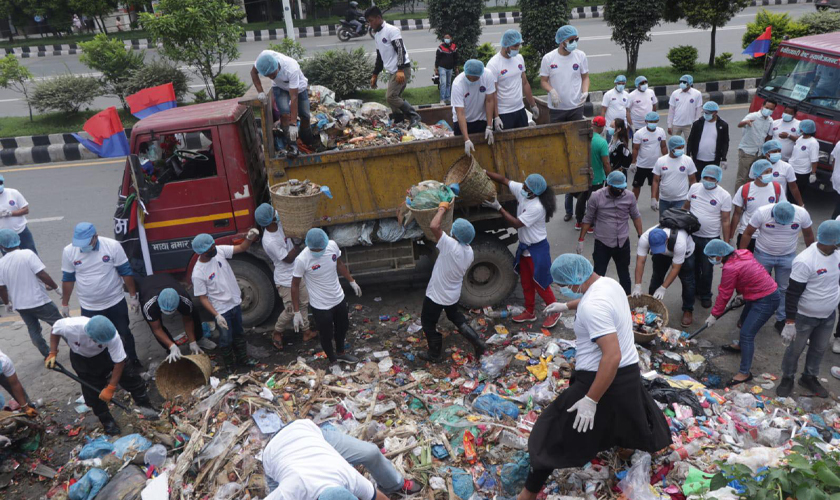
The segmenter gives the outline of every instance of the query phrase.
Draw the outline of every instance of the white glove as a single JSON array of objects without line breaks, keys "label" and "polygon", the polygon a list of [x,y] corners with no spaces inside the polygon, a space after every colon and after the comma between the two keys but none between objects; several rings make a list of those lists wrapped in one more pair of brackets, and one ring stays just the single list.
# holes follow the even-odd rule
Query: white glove
[{"label": "white glove", "polygon": [[637,167],[636,163],[631,163],[629,167],[629,173],[635,174],[636,170],[637,172]]},{"label": "white glove", "polygon": [[289,128],[289,138],[292,142],[297,141],[299,129],[297,125],[290,125]]},{"label": "white glove", "polygon": [[488,126],[485,130],[485,132],[484,137],[487,142],[488,145],[492,145],[494,143],[493,128]]},{"label": "white glove", "polygon": [[266,104],[268,104],[268,99],[265,93],[266,92],[260,92],[257,97],[260,102],[265,105]]},{"label": "white glove", "polygon": [[589,92],[586,92],[582,94],[582,97],[580,102],[579,105],[583,105],[586,103],[589,96]]},{"label": "white glove", "polygon": [[482,203],[482,206],[488,208],[495,209],[493,210],[499,211],[502,209],[501,205],[498,201],[496,197],[491,201],[486,201]]},{"label": "white glove", "polygon": [[710,315],[706,318],[705,323],[706,327],[710,327],[714,325],[718,319],[713,316],[714,315]]},{"label": "white glove", "polygon": [[259,235],[259,230],[256,228],[250,228],[246,235],[246,239],[250,241],[256,241]]},{"label": "white glove", "polygon": [[577,402],[566,411],[570,413],[574,411],[577,412],[573,426],[578,432],[586,432],[594,428],[594,420],[598,404],[587,396],[585,396]]},{"label": "white glove", "polygon": [[728,167],[728,162],[726,161],[721,161],[720,164],[720,168],[725,171]]},{"label": "white glove", "polygon": [[651,208],[651,210],[656,211],[658,211],[658,200],[651,198],[650,204]]},{"label": "white glove", "polygon": [[556,109],[561,103],[561,101],[559,95],[555,89],[552,89],[549,93],[550,99],[552,104]]},{"label": "white glove", "polygon": [[783,329],[781,334],[783,339],[789,343],[794,340],[796,335],[796,331],[795,324],[790,323],[786,323]]},{"label": "white glove", "polygon": [[536,105],[534,105],[531,109],[533,118],[535,121],[539,118],[540,114],[539,107]]},{"label": "white glove", "polygon": [[653,297],[658,300],[662,300],[663,299],[665,295],[667,290],[665,287],[661,286],[654,292]]},{"label": "white glove", "polygon": [[0,218],[3,218],[10,217],[12,212],[9,210],[3,210],[1,211],[0,212]]},{"label": "white glove", "polygon": [[6,312],[9,314],[14,314],[15,310],[13,304],[10,302],[5,305]]},{"label": "white glove", "polygon": [[137,294],[133,295],[129,295],[127,299],[128,305],[131,311],[137,315],[140,311],[140,303],[139,298]]},{"label": "white glove", "polygon": [[199,347],[196,341],[194,341],[189,343],[189,347],[191,354],[196,355],[203,354],[203,350]]},{"label": "white glove", "polygon": [[467,139],[469,140],[465,141],[464,146],[465,155],[469,156],[473,155],[472,154],[475,150],[474,146],[471,140]]},{"label": "white glove", "polygon": [[0,449],[5,448],[11,446],[12,442],[8,437],[1,435],[0,436]]},{"label": "white glove", "polygon": [[166,357],[165,362],[172,363],[179,360],[182,356],[179,347],[173,343],[169,349],[170,354]]},{"label": "white glove", "polygon": [[555,302],[545,307],[544,311],[543,311],[545,315],[549,315],[561,313],[565,312],[569,310],[567,303],[559,302]]},{"label": "white glove", "polygon": [[295,332],[299,332],[304,323],[302,315],[303,314],[299,311],[298,311],[294,313],[293,322],[293,324]]},{"label": "white glove", "polygon": [[584,241],[578,241],[576,249],[576,253],[580,256],[583,252],[584,248]]},{"label": "white glove", "polygon": [[817,177],[816,174],[812,173],[809,177],[809,183],[814,183],[817,181]]},{"label": "white glove", "polygon": [[503,123],[500,117],[496,116],[493,120],[493,123],[496,130],[503,130],[504,128]]},{"label": "white glove", "polygon": [[225,329],[229,329],[229,326],[226,320],[220,313],[215,316],[215,320],[219,328]]},{"label": "white glove", "polygon": [[48,291],[53,291],[59,298],[59,299],[63,298],[63,294],[61,288],[57,287]]},{"label": "white glove", "polygon": [[362,296],[362,292],[361,288],[354,280],[349,283],[357,297],[361,297]]},{"label": "white glove", "polygon": [[637,298],[641,296],[642,294],[642,285],[640,284],[634,284],[632,291],[631,296]]},{"label": "white glove", "polygon": [[62,317],[66,317],[64,318],[70,317],[70,312],[69,305],[62,305],[60,309],[60,310]]}]

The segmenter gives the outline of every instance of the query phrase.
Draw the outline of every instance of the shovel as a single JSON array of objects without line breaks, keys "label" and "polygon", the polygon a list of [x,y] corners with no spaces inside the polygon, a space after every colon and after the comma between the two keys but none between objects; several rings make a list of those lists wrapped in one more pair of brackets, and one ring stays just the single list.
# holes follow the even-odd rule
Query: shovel
[{"label": "shovel", "polygon": [[[722,313],[720,317],[722,317],[730,311],[742,307],[746,302],[741,301],[738,303],[734,302],[729,304]],[[692,339],[701,333],[708,328],[708,325],[704,325],[688,337],[688,341]]]},{"label": "shovel", "polygon": [[[60,363],[56,362],[54,370],[61,373],[84,386],[99,393],[101,391],[87,382],[81,379],[74,374],[63,367]],[[133,412],[140,414],[149,419],[158,419],[159,415],[152,410],[138,409],[134,409]],[[110,402],[128,413],[132,413],[132,410],[119,402],[112,398]]]}]

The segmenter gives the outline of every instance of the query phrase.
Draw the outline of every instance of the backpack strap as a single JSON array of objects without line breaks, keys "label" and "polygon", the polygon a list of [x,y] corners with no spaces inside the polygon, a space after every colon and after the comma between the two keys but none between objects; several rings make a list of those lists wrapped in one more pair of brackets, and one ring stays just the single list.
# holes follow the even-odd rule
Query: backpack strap
[{"label": "backpack strap", "polygon": [[779,203],[780,199],[781,189],[781,187],[779,183],[775,181],[773,181],[774,188],[775,192],[775,203]]},{"label": "backpack strap", "polygon": [[749,188],[752,183],[753,182],[749,182],[745,184],[744,184],[741,189],[741,195],[744,202],[743,209],[746,213],[746,211],[748,200]]}]

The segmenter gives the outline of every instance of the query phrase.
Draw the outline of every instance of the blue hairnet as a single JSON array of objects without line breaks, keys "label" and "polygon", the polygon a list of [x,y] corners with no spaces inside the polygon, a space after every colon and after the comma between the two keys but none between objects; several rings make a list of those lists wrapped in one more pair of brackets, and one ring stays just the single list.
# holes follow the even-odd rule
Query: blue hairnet
[{"label": "blue hairnet", "polygon": [[213,246],[215,242],[212,236],[206,233],[203,233],[196,236],[192,241],[192,248],[196,254],[202,254],[206,252]]},{"label": "blue hairnet", "polygon": [[711,112],[715,112],[719,111],[719,106],[716,102],[712,101],[707,101],[702,107],[704,111]]},{"label": "blue hairnet", "polygon": [[713,239],[707,243],[704,249],[704,254],[709,257],[724,257],[730,254],[736,250],[732,246],[725,242],[720,239]]},{"label": "blue hairnet", "polygon": [[817,242],[824,245],[836,245],[840,244],[840,221],[831,219],[823,222],[819,225],[817,233]]},{"label": "blue hairnet", "polygon": [[794,220],[795,212],[794,206],[789,201],[782,201],[773,206],[772,213],[773,217],[777,223],[784,225],[790,224]]},{"label": "blue hairnet", "polygon": [[689,85],[692,85],[693,83],[693,78],[691,75],[685,74],[680,79],[680,81],[687,81]]},{"label": "blue hairnet", "polygon": [[158,304],[161,309],[168,312],[177,309],[180,299],[179,294],[172,288],[167,288],[162,290],[158,296]]},{"label": "blue hairnet", "polygon": [[722,177],[722,170],[720,167],[713,165],[707,165],[703,170],[701,174],[701,178],[704,177],[711,177],[715,178],[717,182],[720,182]]},{"label": "blue hairnet", "polygon": [[772,169],[772,164],[768,160],[764,159],[759,159],[753,163],[750,169],[750,178],[755,179],[759,178],[766,169]]},{"label": "blue hairnet", "polygon": [[319,495],[318,500],[358,500],[356,496],[346,489],[342,487],[332,487],[325,490]]},{"label": "blue hairnet", "polygon": [[267,203],[262,203],[255,211],[255,220],[260,227],[265,227],[276,221],[277,216],[277,212],[271,205]]},{"label": "blue hairnet", "polygon": [[626,177],[621,171],[615,170],[608,175],[606,179],[607,185],[616,188],[623,189],[627,187]]},{"label": "blue hairnet", "polygon": [[469,245],[475,237],[475,228],[470,222],[462,218],[454,220],[451,232],[452,236],[462,244],[465,245]]},{"label": "blue hairnet", "polygon": [[555,38],[555,43],[559,44],[569,38],[574,36],[578,36],[578,32],[576,28],[570,25],[564,25],[557,30]]},{"label": "blue hairnet", "polygon": [[20,243],[20,238],[18,234],[14,231],[5,227],[4,229],[0,230],[0,247],[10,249],[19,247]]},{"label": "blue hairnet", "polygon": [[678,135],[676,135],[668,138],[667,144],[669,152],[679,147],[687,145],[683,137]]},{"label": "blue hairnet", "polygon": [[258,56],[255,64],[258,71],[262,76],[266,76],[273,73],[279,69],[279,65],[277,60],[272,54],[268,53],[263,53]]},{"label": "blue hairnet", "polygon": [[781,150],[782,148],[781,144],[776,140],[767,140],[762,146],[762,154],[766,154],[772,151],[777,150]]},{"label": "blue hairnet", "polygon": [[645,121],[659,122],[660,117],[658,113],[654,111],[649,111],[645,116]]},{"label": "blue hairnet", "polygon": [[547,187],[547,183],[545,179],[542,175],[538,174],[531,174],[526,178],[524,183],[528,188],[534,195],[539,196],[545,191]]},{"label": "blue hairnet", "polygon": [[100,315],[95,315],[85,325],[84,329],[86,334],[95,341],[100,344],[104,344],[110,342],[116,335],[117,331],[115,326],[107,317]]},{"label": "blue hairnet", "polygon": [[627,79],[625,75],[619,75],[614,79],[614,83],[625,82],[626,84]]},{"label": "blue hairnet", "polygon": [[592,264],[583,256],[577,254],[567,253],[559,256],[554,260],[550,268],[550,272],[554,282],[563,285],[579,285],[585,282],[592,274],[594,269]]},{"label": "blue hairnet", "polygon": [[501,46],[505,48],[522,43],[522,37],[519,31],[512,29],[508,29],[503,35],[501,42]]},{"label": "blue hairnet", "polygon": [[307,233],[305,239],[305,243],[308,248],[312,250],[313,249],[322,250],[326,248],[329,242],[328,234],[323,230],[319,228],[312,228]]},{"label": "blue hairnet", "polygon": [[816,131],[816,126],[814,121],[809,119],[801,120],[799,128],[803,134],[814,134]]},{"label": "blue hairnet", "polygon": [[468,76],[479,77],[483,74],[484,68],[484,64],[480,61],[476,59],[469,59],[464,65],[464,73]]},{"label": "blue hairnet", "polygon": [[647,81],[646,77],[640,75],[635,78],[635,86],[638,87],[643,81]]}]

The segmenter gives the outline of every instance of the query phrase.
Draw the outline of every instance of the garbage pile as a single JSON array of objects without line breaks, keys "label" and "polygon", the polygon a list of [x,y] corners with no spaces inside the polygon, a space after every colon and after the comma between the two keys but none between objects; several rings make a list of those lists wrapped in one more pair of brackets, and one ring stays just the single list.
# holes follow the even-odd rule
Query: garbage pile
[{"label": "garbage pile", "polygon": [[663,319],[661,315],[649,310],[645,305],[640,307],[637,307],[632,310],[633,322],[633,327],[635,332],[647,335],[652,334],[659,336],[663,326]]}]

